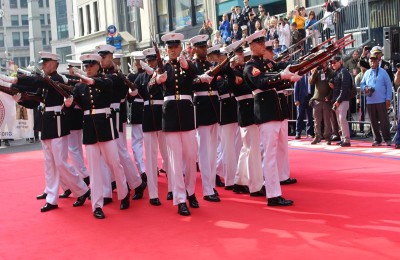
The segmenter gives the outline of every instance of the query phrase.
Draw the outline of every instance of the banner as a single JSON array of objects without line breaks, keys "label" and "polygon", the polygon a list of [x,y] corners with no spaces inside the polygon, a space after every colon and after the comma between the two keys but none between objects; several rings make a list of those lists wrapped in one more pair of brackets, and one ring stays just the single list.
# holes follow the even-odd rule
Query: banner
[{"label": "banner", "polygon": [[34,117],[32,109],[27,109],[19,105],[14,101],[12,97],[4,93],[0,93],[0,139],[14,139],[29,138],[33,138],[33,131]]}]

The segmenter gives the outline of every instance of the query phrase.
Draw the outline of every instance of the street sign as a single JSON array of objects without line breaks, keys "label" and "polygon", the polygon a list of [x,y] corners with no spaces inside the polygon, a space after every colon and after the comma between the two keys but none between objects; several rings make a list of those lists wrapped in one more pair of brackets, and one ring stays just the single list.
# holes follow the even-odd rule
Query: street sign
[{"label": "street sign", "polygon": [[116,29],[115,25],[109,25],[107,29],[108,35],[112,37],[113,36],[117,33],[117,27]]}]

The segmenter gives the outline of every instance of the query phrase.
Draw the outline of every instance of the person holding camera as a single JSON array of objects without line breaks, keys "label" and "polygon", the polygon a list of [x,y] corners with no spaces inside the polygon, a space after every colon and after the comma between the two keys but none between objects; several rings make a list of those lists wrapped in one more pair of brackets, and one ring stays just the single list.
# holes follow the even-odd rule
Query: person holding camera
[{"label": "person holding camera", "polygon": [[[387,109],[389,108],[392,97],[392,84],[389,76],[384,69],[379,67],[379,61],[377,53],[373,52],[369,58],[370,69],[366,71],[360,84],[361,89],[366,95],[367,109],[370,119],[374,142],[373,142],[372,146],[381,146],[382,141],[382,136],[385,142],[387,146],[391,146],[391,140],[389,118],[388,119]],[[380,126],[382,133],[381,137],[379,130],[379,126]]]}]

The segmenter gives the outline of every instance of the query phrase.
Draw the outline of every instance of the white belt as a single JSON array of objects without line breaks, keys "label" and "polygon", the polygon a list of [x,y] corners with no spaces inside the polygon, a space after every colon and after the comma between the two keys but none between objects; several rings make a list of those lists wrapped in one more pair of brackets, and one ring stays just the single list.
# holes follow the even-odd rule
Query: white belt
[{"label": "white belt", "polygon": [[192,101],[192,97],[189,95],[172,95],[174,96],[170,95],[172,96],[166,96],[164,97],[164,101],[173,100],[188,100]]},{"label": "white belt", "polygon": [[144,100],[140,98],[136,98],[135,97],[134,102],[138,102],[143,103],[144,101]]},{"label": "white belt", "polygon": [[121,99],[120,102],[121,103],[125,102],[125,99]]},{"label": "white belt", "polygon": [[200,92],[196,92],[195,91],[194,96],[211,96],[218,95],[218,92],[216,91],[198,91]]},{"label": "white belt", "polygon": [[62,108],[62,106],[54,106],[50,107],[45,107],[45,112],[61,112]]},{"label": "white belt", "polygon": [[220,95],[219,97],[220,99],[224,99],[229,98],[234,96],[230,93],[228,93],[226,94]]},{"label": "white belt", "polygon": [[234,98],[236,98],[236,101],[240,101],[246,99],[252,99],[253,97],[253,95],[251,94],[245,94],[247,95],[242,95]]},{"label": "white belt", "polygon": [[254,95],[264,92],[264,90],[257,89],[252,91],[253,95]]},{"label": "white belt", "polygon": [[152,101],[147,100],[145,101],[144,102],[144,106],[151,104],[152,105],[163,105],[164,101],[165,100],[150,100]]},{"label": "white belt", "polygon": [[93,114],[91,115],[98,114],[110,114],[111,112],[110,108],[102,108],[100,109],[85,110],[84,112],[84,115],[88,115]]},{"label": "white belt", "polygon": [[111,103],[110,108],[115,109],[113,110],[117,110],[118,109],[119,111],[120,107],[120,103]]}]

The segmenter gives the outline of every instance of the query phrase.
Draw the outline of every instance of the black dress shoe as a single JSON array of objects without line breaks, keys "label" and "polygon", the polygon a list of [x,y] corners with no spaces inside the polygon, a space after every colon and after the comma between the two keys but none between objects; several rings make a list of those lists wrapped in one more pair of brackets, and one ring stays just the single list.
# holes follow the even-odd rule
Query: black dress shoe
[{"label": "black dress shoe", "polygon": [[268,206],[289,206],[293,205],[293,201],[291,200],[287,200],[280,196],[277,197],[269,198],[268,199]]},{"label": "black dress shoe", "polygon": [[112,190],[113,192],[116,188],[116,181],[112,181],[111,184]]},{"label": "black dress shoe", "polygon": [[255,197],[264,197],[266,196],[266,192],[265,187],[264,185],[259,191],[250,193],[250,196]]},{"label": "black dress shoe", "polygon": [[297,183],[297,179],[293,178],[289,178],[283,181],[280,181],[281,186],[282,185],[286,185],[293,184]]},{"label": "black dress shoe", "polygon": [[224,181],[223,183],[222,181],[220,177],[220,176],[217,175],[216,178],[216,186],[219,187],[224,187],[225,185]]},{"label": "black dress shoe", "polygon": [[191,215],[189,210],[186,204],[187,203],[179,203],[178,206],[178,213],[183,216],[189,216]]},{"label": "black dress shoe", "polygon": [[145,172],[144,171],[141,175],[142,182],[146,182],[147,184],[147,176]]},{"label": "black dress shoe", "polygon": [[[196,194],[192,194],[194,195],[188,196],[189,206],[192,208],[199,208],[199,204],[195,195]],[[185,205],[186,207],[186,204]]]},{"label": "black dress shoe", "polygon": [[220,196],[219,195],[218,191],[214,188],[213,189],[214,193],[216,196]]},{"label": "black dress shoe", "polygon": [[400,144],[396,144],[395,147],[395,149],[400,149]]},{"label": "black dress shoe", "polygon": [[159,171],[161,173],[166,174],[166,171],[165,170],[161,168]]},{"label": "black dress shoe", "polygon": [[112,203],[112,198],[106,197],[104,197],[103,201],[103,205],[106,205]]},{"label": "black dress shoe", "polygon": [[351,143],[349,142],[343,142],[339,145],[342,147],[350,147],[351,145]]},{"label": "black dress shoe", "polygon": [[147,183],[142,181],[141,185],[136,188],[135,189],[135,193],[133,197],[132,196],[132,200],[138,200],[142,198],[143,196],[144,190],[146,189],[147,185]]},{"label": "black dress shoe", "polygon": [[41,208],[41,212],[45,212],[58,208],[58,205],[54,205],[49,203],[47,203]]},{"label": "black dress shoe", "polygon": [[86,183],[85,184],[89,186],[90,184],[90,177],[88,176],[86,177],[82,180]]},{"label": "black dress shoe", "polygon": [[197,172],[200,172],[200,169],[199,164],[200,163],[196,162],[196,168]]},{"label": "black dress shoe", "polygon": [[160,198],[152,198],[154,199],[150,199],[150,204],[154,206],[160,206],[161,204],[160,200],[158,199]]},{"label": "black dress shoe", "polygon": [[94,217],[98,219],[104,219],[105,217],[104,212],[103,214],[102,208],[98,207],[97,207],[93,213]]},{"label": "black dress shoe", "polygon": [[298,139],[296,140],[301,139],[301,136],[297,134],[296,133],[295,139]]},{"label": "black dress shoe", "polygon": [[340,141],[340,136],[338,135],[332,135],[331,137],[331,141]]},{"label": "black dress shoe", "polygon": [[129,208],[130,206],[130,193],[128,192],[125,198],[121,200],[120,206],[120,210],[124,210]]},{"label": "black dress shoe", "polygon": [[229,186],[225,186],[225,190],[233,190],[234,186],[235,185],[231,185]]},{"label": "black dress shoe", "polygon": [[85,194],[77,198],[77,200],[73,203],[73,207],[76,207],[81,206],[85,203],[86,199],[90,196],[90,188]]},{"label": "black dress shoe", "polygon": [[65,190],[63,194],[59,195],[59,198],[68,198],[71,194],[72,193],[70,189],[66,189],[68,190]]},{"label": "black dress shoe", "polygon": [[36,198],[38,200],[46,199],[47,195],[48,194],[44,192],[44,193],[37,195]]},{"label": "black dress shoe", "polygon": [[167,195],[167,200],[173,200],[173,193],[172,192],[168,192]]},{"label": "black dress shoe", "polygon": [[248,187],[244,185],[242,185],[234,184],[233,191],[234,192],[240,194],[249,194],[250,192]]},{"label": "black dress shoe", "polygon": [[220,202],[220,198],[214,194],[212,195],[208,195],[203,197],[204,200],[212,202]]}]

